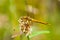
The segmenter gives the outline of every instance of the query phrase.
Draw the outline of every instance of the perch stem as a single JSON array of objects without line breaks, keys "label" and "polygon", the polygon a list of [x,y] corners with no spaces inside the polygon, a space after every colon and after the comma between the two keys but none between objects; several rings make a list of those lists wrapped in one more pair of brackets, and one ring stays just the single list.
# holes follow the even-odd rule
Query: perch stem
[{"label": "perch stem", "polygon": [[30,40],[29,36],[27,36],[27,39]]}]

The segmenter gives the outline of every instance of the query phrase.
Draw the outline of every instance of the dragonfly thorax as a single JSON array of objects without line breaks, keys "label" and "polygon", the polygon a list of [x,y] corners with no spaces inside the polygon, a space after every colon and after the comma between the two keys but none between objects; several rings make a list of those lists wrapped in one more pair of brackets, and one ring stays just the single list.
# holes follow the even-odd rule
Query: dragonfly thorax
[{"label": "dragonfly thorax", "polygon": [[31,30],[30,31],[31,27],[31,19],[30,21],[29,17],[22,17],[21,20],[21,31],[26,34],[30,34]]}]

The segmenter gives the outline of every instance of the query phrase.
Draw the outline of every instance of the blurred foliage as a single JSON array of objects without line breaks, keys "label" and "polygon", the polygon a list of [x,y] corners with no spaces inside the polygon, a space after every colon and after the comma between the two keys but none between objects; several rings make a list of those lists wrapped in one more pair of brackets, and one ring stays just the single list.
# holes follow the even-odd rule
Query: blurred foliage
[{"label": "blurred foliage", "polygon": [[[35,23],[33,24],[32,29],[34,30],[32,31],[32,36],[34,36],[34,37],[30,38],[31,40],[60,40],[60,0],[0,0],[0,40],[21,40],[22,39],[22,40],[27,40],[27,38],[23,35],[23,39],[20,36],[18,36],[16,38],[13,39],[11,37],[15,33],[19,32],[20,30],[19,30],[19,23],[18,23],[18,20],[21,16],[26,16],[28,13],[30,17],[39,20],[40,21],[48,22],[49,24],[52,24],[49,26],[48,25],[43,25],[43,24]],[[27,9],[26,5],[31,5],[32,7],[38,9],[38,12],[34,14],[34,13],[29,12],[24,9]],[[43,33],[36,36],[35,36],[35,32],[36,34],[41,33],[40,31],[45,31],[46,30],[49,31],[50,33]],[[32,9],[32,11],[35,11]],[[27,2],[27,4],[26,3]],[[14,30],[16,30],[14,31]],[[39,31],[39,32],[38,32]]]}]

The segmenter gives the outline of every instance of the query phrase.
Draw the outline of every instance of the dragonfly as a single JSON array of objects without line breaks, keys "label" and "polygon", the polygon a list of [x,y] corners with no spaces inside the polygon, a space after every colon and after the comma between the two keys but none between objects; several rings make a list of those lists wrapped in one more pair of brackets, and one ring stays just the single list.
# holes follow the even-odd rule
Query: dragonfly
[{"label": "dragonfly", "polygon": [[47,25],[49,23],[45,22],[42,22],[35,19],[31,18],[27,16],[23,16],[21,19],[21,21],[19,20],[20,25],[21,23],[20,27],[22,32],[26,34],[27,37],[30,33],[31,35],[32,27],[31,29],[32,22],[40,23],[43,24]]},{"label": "dragonfly", "polygon": [[23,33],[27,36],[29,36],[30,35],[32,31],[32,26],[31,28],[32,22],[40,23],[46,25],[50,25],[46,22],[39,21],[37,20],[27,16],[24,16],[22,17],[18,20],[20,29],[20,32],[19,33],[12,36],[12,38],[13,38],[20,34],[22,35]]}]

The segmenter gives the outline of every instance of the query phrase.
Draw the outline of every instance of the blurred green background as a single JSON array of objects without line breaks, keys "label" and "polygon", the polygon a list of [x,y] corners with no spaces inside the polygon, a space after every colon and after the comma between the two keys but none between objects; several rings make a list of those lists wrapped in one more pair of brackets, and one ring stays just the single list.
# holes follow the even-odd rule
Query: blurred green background
[{"label": "blurred green background", "polygon": [[[37,36],[34,36],[34,37],[30,38],[30,40],[60,40],[60,0],[0,0],[0,40],[21,40],[20,36],[17,36],[16,38],[13,39],[11,37],[15,33],[19,32],[20,30],[19,30],[19,23],[18,23],[18,20],[21,16],[26,16],[28,14],[32,18],[40,21],[48,22],[49,24],[51,24],[49,27],[48,25],[43,25],[43,24],[35,23],[33,24],[32,29],[33,31],[32,31],[32,36],[35,35],[33,34],[35,32],[36,34],[38,34]],[[41,33],[41,32],[46,31],[46,30],[49,31],[50,33]],[[29,6],[29,10],[27,5],[31,5]],[[27,40],[25,37],[23,40]],[[32,6],[32,9],[31,6]],[[14,30],[15,29],[15,31]],[[40,31],[42,31],[40,32]],[[27,10],[26,9],[27,9]],[[31,12],[32,11],[32,12]],[[39,33],[39,34],[38,33]],[[40,33],[41,33],[41,34]]]}]

